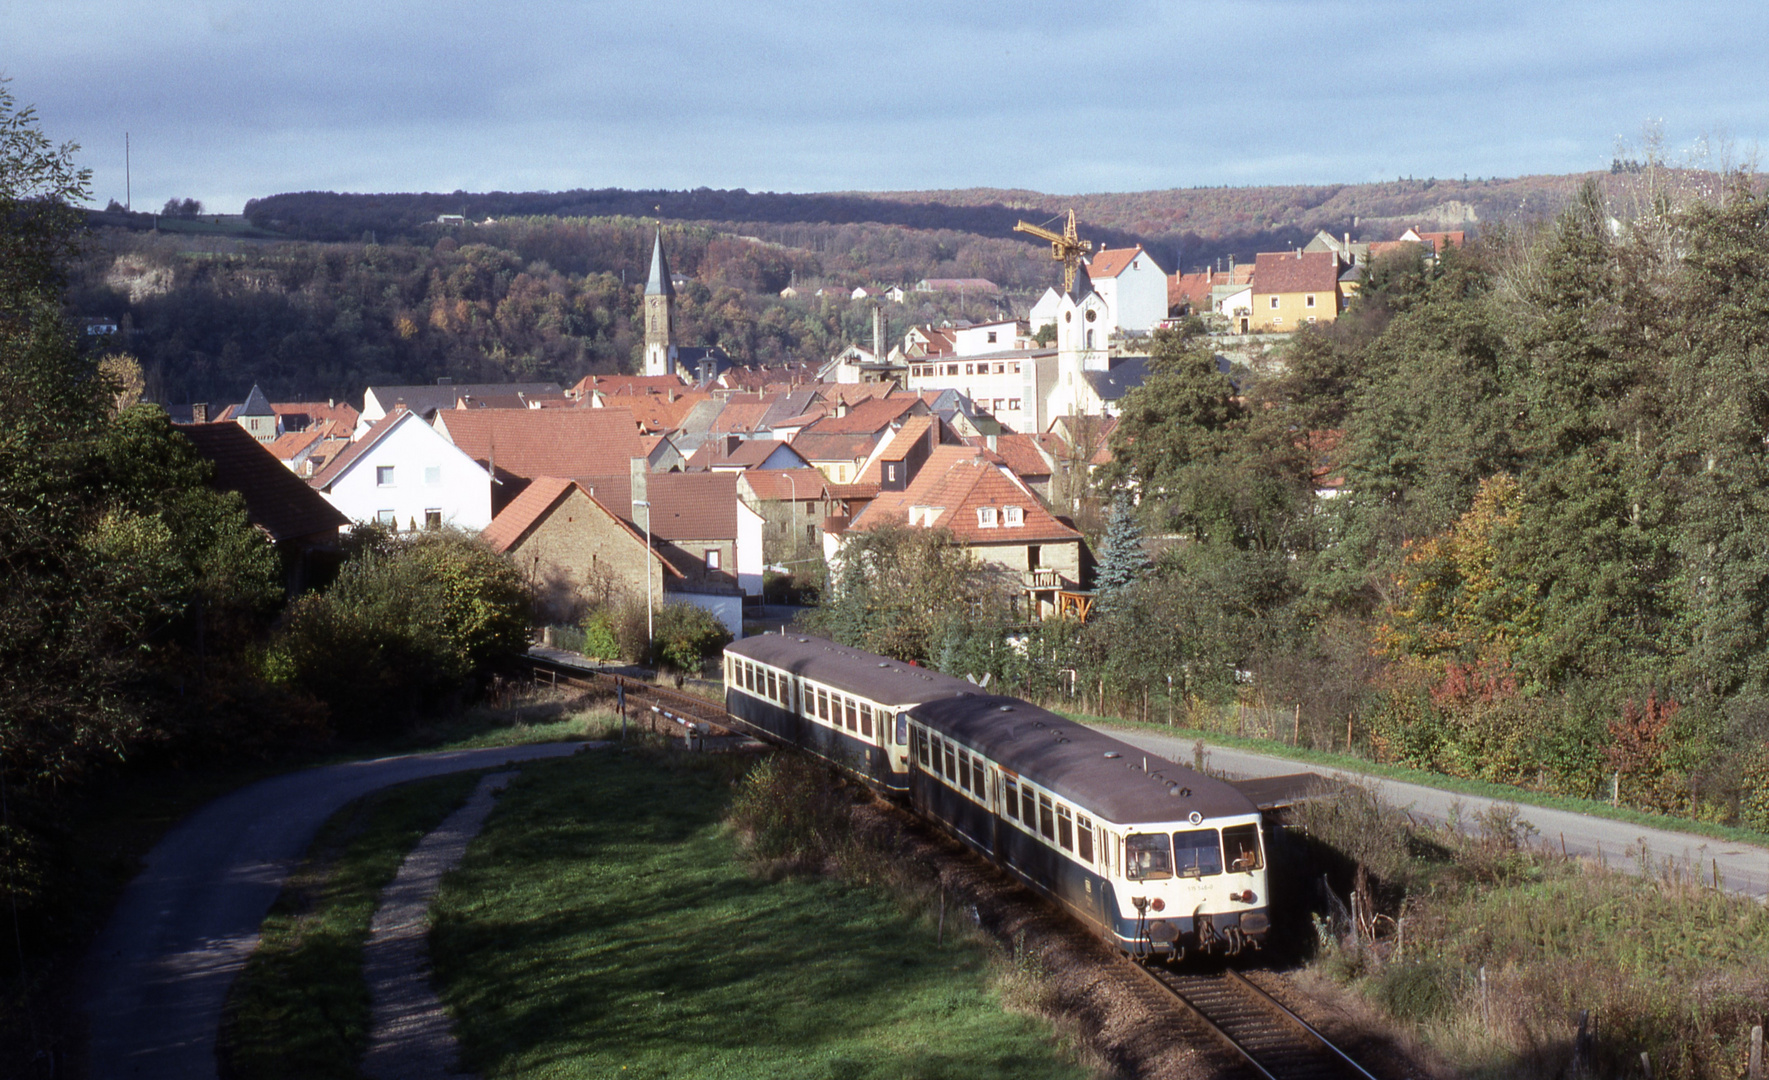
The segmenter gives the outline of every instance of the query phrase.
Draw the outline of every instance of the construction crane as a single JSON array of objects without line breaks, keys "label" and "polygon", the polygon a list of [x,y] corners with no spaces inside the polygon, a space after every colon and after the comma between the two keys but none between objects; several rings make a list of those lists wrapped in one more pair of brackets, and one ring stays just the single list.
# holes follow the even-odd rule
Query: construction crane
[{"label": "construction crane", "polygon": [[1060,234],[1049,229],[1023,221],[1018,221],[1014,227],[1014,231],[1027,233],[1049,241],[1051,245],[1053,259],[1062,263],[1064,268],[1064,293],[1072,292],[1077,268],[1080,264],[1082,255],[1092,250],[1092,243],[1078,238],[1075,212],[1071,208],[1068,212],[1065,230]]}]

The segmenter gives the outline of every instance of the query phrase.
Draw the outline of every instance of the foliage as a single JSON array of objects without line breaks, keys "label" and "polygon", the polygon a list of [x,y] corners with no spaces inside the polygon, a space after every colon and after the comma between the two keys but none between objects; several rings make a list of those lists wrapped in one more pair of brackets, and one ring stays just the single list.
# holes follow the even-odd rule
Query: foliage
[{"label": "foliage", "polygon": [[526,650],[529,623],[528,600],[523,581],[513,565],[467,534],[447,530],[413,534],[386,545],[371,538],[345,564],[329,591],[302,597],[292,604],[266,655],[266,671],[274,682],[327,703],[340,733],[355,737],[397,729],[425,709],[434,708]]},{"label": "foliage", "polygon": [[1105,533],[1100,543],[1095,585],[1101,603],[1108,606],[1119,592],[1133,584],[1151,570],[1152,564],[1143,548],[1141,527],[1128,500],[1121,499],[1114,502]]},{"label": "foliage", "polygon": [[677,671],[698,674],[704,667],[708,659],[719,654],[732,639],[732,635],[711,611],[690,603],[669,602],[656,609],[652,653],[656,661]]},{"label": "foliage", "polygon": [[1000,572],[983,564],[945,531],[893,523],[848,533],[836,555],[824,606],[812,614],[811,628],[840,642],[908,662],[934,663],[948,636],[967,633],[970,625],[995,619],[1003,622],[1011,594]]}]

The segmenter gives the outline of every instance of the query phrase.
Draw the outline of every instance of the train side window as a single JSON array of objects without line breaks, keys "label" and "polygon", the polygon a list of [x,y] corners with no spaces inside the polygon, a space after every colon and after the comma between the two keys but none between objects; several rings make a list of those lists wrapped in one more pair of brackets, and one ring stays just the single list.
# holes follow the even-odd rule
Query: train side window
[{"label": "train side window", "polygon": [[843,726],[852,731],[855,727],[855,703],[853,699],[843,696],[844,722]]},{"label": "train side window", "polygon": [[1253,824],[1227,827],[1222,830],[1223,844],[1230,871],[1250,871],[1263,869],[1257,826]]},{"label": "train side window", "polygon": [[1182,877],[1195,877],[1212,876],[1222,873],[1222,857],[1220,837],[1216,829],[1177,831],[1173,836],[1175,855],[1175,872]]},{"label": "train side window", "polygon": [[873,735],[873,709],[868,705],[862,705],[860,709],[861,733],[864,738],[870,740]]},{"label": "train side window", "polygon": [[1022,787],[1022,809],[1021,820],[1029,830],[1035,830],[1037,819],[1036,799],[1034,791],[1029,787]]},{"label": "train side window", "polygon": [[929,740],[926,732],[918,732],[916,739],[916,750],[918,759],[925,771],[929,764]]},{"label": "train side window", "polygon": [[759,675],[759,669],[753,662],[745,664],[746,670],[745,674],[747,687],[752,694],[756,693],[758,689]]},{"label": "train side window", "polygon": [[1086,817],[1078,814],[1076,819],[1077,839],[1077,853],[1083,861],[1091,864],[1094,860],[1094,842],[1091,821]]},{"label": "train side window", "polygon": [[1055,836],[1055,827],[1052,801],[1049,796],[1040,794],[1039,799],[1039,807],[1040,811],[1039,822],[1041,835],[1047,840],[1053,840]]},{"label": "train side window", "polygon": [[898,713],[896,718],[895,739],[896,744],[900,746],[907,745],[909,738],[909,714],[905,711]]},{"label": "train side window", "polygon": [[1015,781],[1003,776],[1003,808],[1006,816],[1011,820],[1017,820],[1019,816],[1018,799],[1018,788]]},{"label": "train side window", "polygon": [[827,720],[829,710],[828,705],[829,695],[827,689],[820,687],[816,689],[814,713],[818,718]]},{"label": "train side window", "polygon": [[1172,874],[1172,849],[1167,834],[1163,833],[1130,835],[1125,838],[1125,877],[1131,881],[1156,880],[1170,878]]},{"label": "train side window", "polygon": [[771,700],[778,700],[777,678],[774,671],[768,670],[765,675],[766,685],[765,696]]},{"label": "train side window", "polygon": [[1073,850],[1073,829],[1071,813],[1067,806],[1057,806],[1058,843],[1065,850]]},{"label": "train side window", "polygon": [[981,760],[974,755],[967,755],[969,759],[969,791],[980,798],[984,796],[985,788],[985,778]]},{"label": "train side window", "polygon": [[948,741],[943,743],[943,770],[942,775],[949,781],[956,781],[957,774],[955,760],[954,745]]},{"label": "train side window", "polygon": [[974,791],[972,776],[972,761],[970,755],[965,751],[961,749],[957,752],[958,778],[958,785],[962,791]]}]

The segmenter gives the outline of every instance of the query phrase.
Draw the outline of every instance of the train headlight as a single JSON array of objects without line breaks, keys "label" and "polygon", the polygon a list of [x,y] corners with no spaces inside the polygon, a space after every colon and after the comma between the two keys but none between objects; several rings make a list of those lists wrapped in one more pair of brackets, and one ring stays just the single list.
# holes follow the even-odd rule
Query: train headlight
[{"label": "train headlight", "polygon": [[1152,900],[1151,906],[1154,911],[1159,912],[1164,910],[1165,906],[1164,899],[1157,897]]},{"label": "train headlight", "polygon": [[1230,894],[1229,898],[1233,901],[1250,904],[1257,900],[1257,896],[1252,889],[1248,889],[1243,892]]}]

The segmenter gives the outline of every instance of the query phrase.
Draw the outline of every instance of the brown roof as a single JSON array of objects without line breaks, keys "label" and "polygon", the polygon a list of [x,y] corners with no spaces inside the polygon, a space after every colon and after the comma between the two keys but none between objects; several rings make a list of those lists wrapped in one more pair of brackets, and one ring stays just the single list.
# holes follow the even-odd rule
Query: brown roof
[{"label": "brown roof", "polygon": [[657,375],[651,376],[614,374],[610,375],[589,375],[578,381],[568,392],[573,397],[583,397],[592,391],[607,394],[642,392],[663,392],[684,389],[686,385],[681,378],[675,375]]},{"label": "brown roof", "polygon": [[650,475],[647,479],[648,497],[651,504],[651,531],[654,536],[669,540],[700,540],[735,538],[737,534],[737,473],[664,473]]},{"label": "brown roof", "polygon": [[652,394],[619,394],[603,398],[604,402],[632,412],[638,425],[646,432],[659,433],[673,432],[679,429],[694,406],[711,398],[710,394],[702,392],[683,392],[672,395]]},{"label": "brown roof", "polygon": [[[853,523],[854,528],[869,528],[888,521],[906,522],[911,507],[939,507],[937,515],[926,526],[947,528],[964,543],[1029,543],[1079,540],[1081,534],[1058,521],[1023,485],[986,459],[971,446],[943,446],[935,449],[906,492],[882,492]],[[978,508],[994,507],[998,524],[990,528],[979,524]],[[1018,506],[1023,514],[1023,525],[1005,526],[1005,507]]]},{"label": "brown roof", "polygon": [[1093,279],[1114,278],[1123,272],[1137,256],[1146,254],[1139,244],[1130,248],[1120,249],[1102,249],[1093,256],[1087,266],[1088,276]]},{"label": "brown roof", "polygon": [[345,436],[354,430],[360,415],[357,409],[345,402],[328,402],[271,403],[272,410],[281,419],[285,429],[328,429],[335,424]]},{"label": "brown roof", "polygon": [[215,464],[214,486],[221,490],[238,492],[244,500],[249,520],[267,533],[276,542],[298,538],[331,535],[349,524],[348,519],[292,472],[242,427],[230,421],[206,424],[177,426],[201,455]]},{"label": "brown roof", "polygon": [[607,407],[564,410],[500,410],[446,411],[438,414],[437,429],[482,466],[494,465],[499,475],[529,479],[541,476],[572,477],[627,475],[631,458],[646,456],[632,412],[624,408]]},{"label": "brown roof", "polygon": [[1336,293],[1339,268],[1338,258],[1333,252],[1282,252],[1258,254],[1253,279],[1253,289],[1256,294],[1265,295],[1312,292],[1323,293]]},{"label": "brown roof", "polygon": [[916,410],[923,416],[928,408],[918,395],[902,394],[888,397],[870,399],[851,405],[844,416],[829,415],[806,428],[802,434],[852,434],[886,432],[893,424],[905,419]]},{"label": "brown roof", "polygon": [[819,499],[826,497],[828,485],[822,472],[814,468],[795,468],[778,470],[750,470],[740,475],[759,499],[770,501]]},{"label": "brown roof", "polygon": [[858,479],[861,483],[882,483],[882,463],[886,461],[904,461],[918,442],[927,438],[929,430],[938,424],[938,417],[930,416],[908,417],[883,450],[869,462]]},{"label": "brown roof", "polygon": [[[589,488],[575,480],[555,477],[539,477],[532,482],[481,532],[482,539],[495,550],[501,553],[508,552],[530,534],[574,489],[581,491],[590,502],[605,513],[641,547],[645,542],[644,536],[592,494]],[[667,575],[681,577],[680,572],[664,558],[652,551]]]},{"label": "brown roof", "polygon": [[709,430],[716,433],[752,433],[763,419],[769,408],[769,403],[760,400],[748,401],[734,400],[726,405],[714,421]]},{"label": "brown roof", "polygon": [[867,458],[882,436],[878,433],[857,433],[828,434],[806,430],[795,437],[791,444],[806,460],[814,462],[857,461]]},{"label": "brown roof", "polygon": [[[1039,449],[1038,442],[1033,436],[1026,434],[1004,434],[996,437],[995,452],[1013,473],[1023,478],[1043,478],[1051,475],[1051,465]],[[984,436],[973,437],[973,443],[983,441]]]}]

